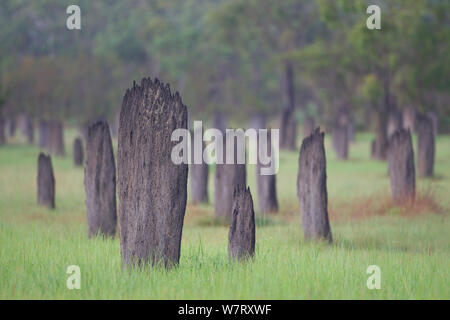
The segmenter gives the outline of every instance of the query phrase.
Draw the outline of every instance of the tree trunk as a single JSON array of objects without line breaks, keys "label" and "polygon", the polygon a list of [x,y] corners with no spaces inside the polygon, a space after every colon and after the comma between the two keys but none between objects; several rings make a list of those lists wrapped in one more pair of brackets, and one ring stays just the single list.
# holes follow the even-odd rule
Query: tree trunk
[{"label": "tree trunk", "polygon": [[222,218],[228,223],[230,222],[232,210],[233,198],[234,189],[240,186],[245,188],[246,184],[246,168],[245,164],[237,164],[237,144],[234,144],[234,164],[226,164],[226,154],[228,151],[226,147],[226,138],[224,138],[223,164],[216,164],[215,181],[215,186],[214,190],[215,198],[215,213],[216,217]]},{"label": "tree trunk", "polygon": [[[118,149],[119,206],[121,251],[124,265],[145,264],[149,262],[153,265],[161,264],[168,268],[179,263],[182,230],[186,206],[187,193],[188,164],[174,164],[171,158],[172,148],[179,143],[171,141],[172,132],[177,129],[187,129],[187,109],[178,93],[172,95],[169,86],[161,83],[156,79],[144,78],[140,86],[135,84],[124,96],[120,117]],[[187,140],[185,146],[187,151]]]},{"label": "tree trunk", "polygon": [[434,165],[435,149],[435,137],[433,125],[433,120],[427,115],[418,117],[417,129],[418,133],[418,173],[420,177],[431,177],[433,174]]},{"label": "tree trunk", "polygon": [[416,119],[417,115],[416,114],[416,110],[412,107],[408,107],[403,110],[402,119],[402,121],[403,129],[407,130],[409,129],[411,133],[415,132],[416,126]]},{"label": "tree trunk", "polygon": [[376,143],[376,139],[373,139],[371,142],[371,146],[370,144],[371,149],[370,150],[370,154],[372,159],[376,159],[376,149],[377,151]]},{"label": "tree trunk", "polygon": [[324,239],[330,242],[333,240],[328,217],[327,203],[326,168],[326,159],[324,145],[324,134],[317,128],[312,135],[303,140],[300,151],[299,164],[298,181],[297,185],[298,189],[298,196],[302,217],[302,223],[305,239]]},{"label": "tree trunk", "polygon": [[228,250],[230,259],[244,261],[254,256],[255,246],[255,223],[253,203],[252,196],[249,188],[247,188],[240,186],[234,190],[233,205],[232,209],[231,222],[229,232],[229,239]]},{"label": "tree trunk", "polygon": [[83,166],[84,156],[82,139],[79,137],[77,137],[74,142],[73,149],[73,155],[74,165],[77,166]]},{"label": "tree trunk", "polygon": [[349,145],[348,136],[348,127],[347,125],[343,125],[337,124],[334,128],[332,134],[333,145],[338,159],[341,160],[347,160],[348,158],[348,143]]},{"label": "tree trunk", "polygon": [[60,121],[55,120],[50,122],[49,127],[49,143],[48,147],[49,151],[52,155],[60,156],[64,156],[65,154],[64,141],[64,134],[63,125],[61,121]]},{"label": "tree trunk", "polygon": [[255,114],[251,119],[250,124],[250,128],[254,129],[258,131],[260,129],[265,129],[267,126],[267,120],[265,114],[261,113],[257,113],[259,114]]},{"label": "tree trunk", "polygon": [[387,135],[388,139],[398,130],[402,128],[402,115],[398,110],[395,110],[391,111],[388,118],[387,131]]},{"label": "tree trunk", "polygon": [[315,126],[315,122],[313,117],[307,116],[309,117],[306,117],[303,127],[302,133],[303,139],[309,136],[314,132]]},{"label": "tree trunk", "polygon": [[38,132],[39,130],[39,147],[42,149],[48,149],[49,147],[49,140],[50,140],[49,136],[50,132],[49,123],[45,120],[40,120],[39,123]]},{"label": "tree trunk", "polygon": [[355,142],[355,123],[353,117],[349,117],[347,127],[347,132],[348,142]]},{"label": "tree trunk", "polygon": [[375,140],[373,158],[380,160],[386,160],[388,143],[387,136],[387,116],[385,111],[381,110],[376,113],[376,136]]},{"label": "tree trunk", "polygon": [[14,116],[11,116],[7,117],[7,128],[8,134],[11,138],[12,137],[15,135],[16,129],[16,120]]},{"label": "tree trunk", "polygon": [[39,154],[38,163],[37,188],[37,199],[38,205],[46,206],[54,210],[55,206],[55,182],[53,170],[52,166],[51,157],[42,153]]},{"label": "tree trunk", "polygon": [[116,230],[117,221],[116,204],[116,169],[111,138],[108,124],[103,121],[98,121],[89,127],[88,136],[86,143],[86,158],[84,182],[86,197],[87,220],[89,228],[88,233],[89,237],[100,235],[114,237]]},{"label": "tree trunk", "polygon": [[[192,135],[191,152],[190,176],[190,190],[191,188],[190,200],[192,204],[204,203],[208,203],[208,172],[209,168],[207,163],[202,160],[202,164],[194,164],[194,135]],[[205,144],[202,138],[202,146],[201,150],[203,155]],[[202,131],[199,127],[197,130]],[[203,136],[203,132],[199,133]]]},{"label": "tree trunk", "polygon": [[5,123],[4,119],[0,114],[0,145],[1,145],[5,144],[6,140],[5,133]]},{"label": "tree trunk", "polygon": [[395,132],[389,140],[388,157],[390,181],[392,198],[396,205],[403,204],[415,198],[415,177],[414,154],[412,144],[410,131],[408,130],[402,129]]},{"label": "tree trunk", "polygon": [[434,111],[429,111],[428,113],[427,111],[427,116],[431,119],[433,126],[433,131],[435,138],[437,137],[439,129],[439,121],[438,114]]},{"label": "tree trunk", "polygon": [[[261,163],[259,154],[260,150],[259,139],[258,140],[257,161],[256,170],[257,184],[258,198],[258,202],[259,208],[261,213],[274,213],[278,211],[278,204],[276,190],[276,175],[261,175],[261,169],[266,167],[270,167],[270,164],[265,164]],[[271,142],[271,134],[269,130],[267,136],[268,139],[266,148],[262,148],[262,152],[266,153],[267,156],[271,158],[273,153]]]},{"label": "tree trunk", "polygon": [[283,110],[281,118],[280,131],[280,147],[284,149],[291,150],[296,150],[297,123],[295,117],[295,104],[294,73],[293,66],[291,62],[287,61],[285,63],[285,80],[284,78],[285,87],[284,102],[285,106]]},{"label": "tree trunk", "polygon": [[222,112],[216,111],[215,113],[214,111],[212,127],[219,130],[224,134],[225,134],[227,127],[227,121],[226,117]]},{"label": "tree trunk", "polygon": [[28,115],[24,115],[22,118],[22,132],[25,137],[26,137],[28,145],[29,144],[33,144],[34,142],[34,132],[33,121]]}]

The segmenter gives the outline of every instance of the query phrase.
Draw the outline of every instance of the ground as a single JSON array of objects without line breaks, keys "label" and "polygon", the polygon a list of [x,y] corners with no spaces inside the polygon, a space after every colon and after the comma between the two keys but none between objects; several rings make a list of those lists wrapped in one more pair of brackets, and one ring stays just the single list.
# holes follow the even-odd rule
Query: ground
[{"label": "ground", "polygon": [[[56,182],[56,210],[52,211],[36,205],[36,172],[39,149],[25,145],[20,136],[14,138],[9,146],[0,146],[0,299],[450,299],[450,225],[449,220],[450,196],[450,135],[439,136],[437,143],[436,172],[434,179],[417,179],[417,203],[398,209],[390,203],[387,163],[369,160],[371,134],[358,134],[350,149],[350,160],[343,162],[337,160],[330,146],[330,138],[326,137],[327,175],[330,220],[334,241],[333,245],[304,242],[296,193],[296,180],[298,169],[298,152],[282,152],[280,156],[280,169],[277,179],[280,213],[262,218],[257,211],[256,246],[255,260],[247,263],[230,263],[227,254],[228,228],[213,219],[213,205],[187,206],[179,266],[169,271],[147,268],[129,271],[121,269],[119,240],[88,239],[83,184],[83,168],[74,168],[72,160],[72,143],[76,132],[69,129],[65,136],[67,156],[53,158]],[[69,290],[66,286],[68,265],[79,265],[81,272],[81,290]],[[369,290],[366,284],[369,275],[365,272],[370,264],[381,268],[381,290]],[[247,178],[257,207],[254,166],[248,166]],[[210,167],[210,199],[213,199],[213,168]]]}]

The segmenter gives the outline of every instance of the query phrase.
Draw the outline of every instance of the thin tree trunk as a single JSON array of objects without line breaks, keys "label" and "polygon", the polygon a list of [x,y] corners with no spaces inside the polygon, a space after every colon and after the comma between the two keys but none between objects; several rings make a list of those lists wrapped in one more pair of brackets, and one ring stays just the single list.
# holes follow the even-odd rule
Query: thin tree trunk
[{"label": "thin tree trunk", "polygon": [[55,120],[50,122],[49,127],[49,143],[48,147],[49,151],[52,155],[60,156],[64,156],[65,154],[64,141],[64,132],[63,125],[61,121],[60,121]]},{"label": "thin tree trunk", "polygon": [[8,117],[7,118],[7,128],[8,134],[11,138],[12,137],[15,135],[16,129],[16,120],[14,116],[12,115]]},{"label": "thin tree trunk", "polygon": [[250,122],[250,128],[257,130],[261,129],[265,129],[267,125],[267,121],[266,116],[264,113],[258,113],[254,115],[253,115]]},{"label": "thin tree trunk", "polygon": [[84,159],[84,155],[82,139],[79,137],[78,137],[74,140],[73,151],[73,155],[74,165],[77,166],[83,166]]},{"label": "thin tree trunk", "polygon": [[348,158],[348,143],[349,145],[348,136],[348,126],[343,126],[338,124],[334,128],[332,134],[333,145],[338,159],[341,160],[347,160]]},{"label": "thin tree trunk", "polygon": [[434,169],[435,147],[435,137],[433,125],[433,120],[427,115],[418,117],[417,129],[418,133],[418,172],[420,177],[432,177]]},{"label": "thin tree trunk", "polygon": [[402,128],[402,114],[397,110],[392,110],[389,114],[388,120],[387,131],[387,135],[388,139],[398,130]]},{"label": "thin tree trunk", "polygon": [[216,164],[215,181],[215,189],[214,187],[215,200],[214,204],[215,208],[215,215],[229,223],[230,221],[232,210],[232,205],[234,189],[240,186],[245,188],[246,184],[246,168],[245,164],[237,164],[237,145],[234,143],[234,164],[226,164],[226,155],[228,151],[226,145],[226,137],[224,137],[224,141],[223,164]]},{"label": "thin tree trunk", "polygon": [[280,139],[281,137],[280,146],[281,148],[289,150],[295,150],[296,148],[297,125],[295,117],[295,85],[293,65],[290,61],[285,61],[285,87],[284,102],[285,106],[283,110],[281,118],[280,133]]},{"label": "thin tree trunk", "polygon": [[28,144],[33,144],[34,142],[34,132],[33,121],[28,115],[24,115],[22,118],[22,132],[26,138]]},{"label": "thin tree trunk", "polygon": [[[194,164],[194,153],[195,151],[194,144],[195,146],[194,139],[195,134],[192,135],[191,152],[191,162],[189,171],[190,173],[190,189],[191,191],[190,196],[190,200],[192,204],[204,203],[208,203],[208,172],[209,168],[207,163],[202,160],[202,164]],[[202,138],[202,146],[201,150],[203,155],[205,144]],[[203,132],[197,132],[199,133],[203,136]],[[202,131],[199,127],[197,130]]]},{"label": "thin tree trunk", "polygon": [[[278,210],[278,205],[276,189],[276,175],[265,175],[261,174],[261,169],[266,167],[270,167],[270,164],[265,164],[261,163],[261,159],[259,155],[261,146],[258,138],[258,143],[256,173],[257,181],[258,201],[258,205],[261,213],[276,213]],[[271,134],[268,130],[267,140],[267,144],[266,148],[262,148],[262,152],[266,152],[267,157],[271,157],[274,162],[273,153],[271,141]]]},{"label": "thin tree trunk", "polygon": [[42,149],[48,149],[49,147],[49,140],[50,140],[49,136],[50,132],[49,123],[45,120],[40,120],[39,123],[38,132],[39,130],[39,147]]},{"label": "thin tree trunk", "polygon": [[409,129],[411,133],[415,132],[416,128],[416,119],[417,115],[416,110],[412,107],[408,107],[403,110],[402,119],[402,124],[404,129],[407,130]]},{"label": "thin tree trunk", "polygon": [[387,136],[387,114],[382,110],[377,112],[376,117],[376,135],[374,147],[374,153],[373,155],[375,159],[380,160],[386,160],[388,143]]},{"label": "thin tree trunk", "polygon": [[0,145],[1,145],[5,144],[6,140],[5,135],[5,123],[4,119],[0,114]]},{"label": "thin tree trunk", "polygon": [[307,116],[303,124],[303,128],[302,133],[303,139],[309,136],[314,132],[315,126],[315,122],[313,117],[309,116]]},{"label": "thin tree trunk", "polygon": [[437,137],[439,129],[439,119],[438,114],[434,111],[429,111],[428,113],[427,111],[427,116],[431,119],[433,126],[433,131],[435,138]]}]

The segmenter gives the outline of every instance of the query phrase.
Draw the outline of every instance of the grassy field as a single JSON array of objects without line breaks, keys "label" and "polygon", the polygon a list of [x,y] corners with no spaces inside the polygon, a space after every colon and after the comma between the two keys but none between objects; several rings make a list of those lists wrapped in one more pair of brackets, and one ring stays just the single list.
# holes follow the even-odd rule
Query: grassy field
[{"label": "grassy field", "polygon": [[[65,132],[67,157],[53,159],[56,182],[56,210],[52,211],[36,205],[36,174],[38,148],[24,145],[22,137],[15,137],[8,146],[0,146],[0,299],[450,299],[450,224],[449,220],[450,196],[450,136],[439,136],[437,143],[437,156],[435,166],[435,179],[417,179],[418,193],[416,204],[402,208],[396,208],[390,203],[389,186],[386,163],[369,160],[370,134],[359,134],[351,147],[349,162],[337,161],[327,136],[326,145],[330,221],[334,240],[333,245],[308,243],[303,240],[296,190],[296,179],[298,168],[298,152],[283,152],[280,156],[280,170],[276,180],[281,211],[275,216],[261,218],[257,211],[256,254],[254,261],[243,264],[229,262],[227,252],[228,229],[213,220],[213,205],[187,207],[179,267],[168,271],[150,268],[122,272],[119,245],[119,240],[88,239],[84,200],[83,169],[73,167],[71,149],[75,131]],[[366,285],[367,277],[366,270],[369,265],[378,265],[381,269],[381,290],[369,290]],[[68,265],[78,265],[81,270],[81,290],[69,290],[66,286]],[[255,167],[248,166],[247,179],[253,194],[256,209]],[[210,199],[213,199],[213,168],[210,169]]]}]

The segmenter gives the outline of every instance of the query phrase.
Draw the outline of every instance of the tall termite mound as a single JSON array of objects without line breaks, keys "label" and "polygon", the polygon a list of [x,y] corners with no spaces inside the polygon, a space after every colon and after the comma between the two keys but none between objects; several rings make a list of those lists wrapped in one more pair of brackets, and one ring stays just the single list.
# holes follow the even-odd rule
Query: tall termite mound
[{"label": "tall termite mound", "polygon": [[55,208],[55,181],[52,164],[51,157],[40,152],[38,159],[37,189],[37,201],[39,205],[46,206],[52,209]]},{"label": "tall termite mound", "polygon": [[178,93],[172,94],[169,86],[149,78],[144,78],[139,85],[134,84],[132,88],[126,91],[121,108],[118,141],[118,184],[119,206],[120,236],[122,260],[124,265],[160,264],[168,268],[179,263],[181,240],[187,197],[188,164],[174,164],[171,157],[172,149],[180,142],[171,140],[172,132],[177,129],[187,129],[187,109]]},{"label": "tall termite mound", "polygon": [[410,130],[400,129],[393,134],[389,140],[388,155],[388,160],[390,180],[391,191],[393,202],[396,204],[403,204],[415,198],[415,175],[414,154],[412,144]]},{"label": "tall termite mound", "polygon": [[86,200],[87,218],[89,229],[88,233],[90,237],[100,235],[111,236],[115,236],[117,222],[116,203],[116,170],[113,150],[109,127],[107,123],[103,121],[99,121],[89,126],[86,144],[86,157],[84,182],[86,195]]},{"label": "tall termite mound", "polygon": [[303,140],[300,151],[299,162],[298,183],[297,181],[298,196],[302,217],[302,223],[305,239],[325,239],[332,242],[332,235],[329,222],[327,206],[326,166],[326,159],[324,145],[324,134],[317,128],[311,135]]},{"label": "tall termite mound", "polygon": [[252,195],[249,188],[239,186],[234,190],[233,203],[229,233],[229,239],[228,250],[230,259],[235,260],[245,260],[254,256],[255,246],[255,220]]}]

